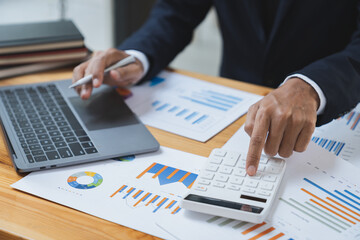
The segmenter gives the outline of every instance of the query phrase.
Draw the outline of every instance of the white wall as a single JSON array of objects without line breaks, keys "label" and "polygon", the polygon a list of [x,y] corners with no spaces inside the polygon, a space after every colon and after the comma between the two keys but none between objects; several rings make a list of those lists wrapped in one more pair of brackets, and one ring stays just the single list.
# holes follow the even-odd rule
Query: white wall
[{"label": "white wall", "polygon": [[73,20],[85,38],[85,45],[94,50],[106,49],[114,45],[113,36],[113,27],[112,14],[113,0],[0,0],[0,24],[14,23],[31,22],[51,20],[59,20],[62,16],[62,5],[63,7],[63,18]]}]

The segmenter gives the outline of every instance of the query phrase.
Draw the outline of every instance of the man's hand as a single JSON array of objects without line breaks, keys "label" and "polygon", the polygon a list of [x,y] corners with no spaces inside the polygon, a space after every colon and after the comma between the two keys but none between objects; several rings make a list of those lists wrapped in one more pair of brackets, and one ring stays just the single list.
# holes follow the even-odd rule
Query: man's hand
[{"label": "man's hand", "polygon": [[255,175],[258,166],[263,147],[266,154],[274,157],[277,153],[282,157],[287,158],[295,151],[300,152],[305,151],[309,143],[316,124],[317,114],[316,112],[320,102],[318,95],[312,87],[304,81],[298,78],[291,78],[281,86],[250,107],[247,116],[245,126],[245,130],[251,138],[246,163],[247,172],[250,176]]},{"label": "man's hand", "polygon": [[122,59],[128,56],[125,52],[115,49],[111,48],[109,50],[96,52],[93,57],[89,60],[81,64],[74,68],[73,75],[73,83],[77,81],[85,76],[92,74],[93,75],[92,82],[79,86],[75,88],[77,92],[80,96],[84,100],[89,98],[91,94],[93,87],[98,88],[104,83],[113,86],[125,87],[137,83],[141,79],[144,70],[142,65],[140,61],[136,58],[136,62],[109,72],[109,73],[104,75],[104,70],[108,67],[114,64]]}]

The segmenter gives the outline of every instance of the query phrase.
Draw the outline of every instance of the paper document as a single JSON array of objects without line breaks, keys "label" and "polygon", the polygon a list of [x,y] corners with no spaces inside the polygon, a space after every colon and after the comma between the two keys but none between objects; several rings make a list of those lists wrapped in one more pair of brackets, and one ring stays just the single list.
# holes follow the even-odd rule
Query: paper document
[{"label": "paper document", "polygon": [[322,147],[326,150],[348,161],[358,167],[360,167],[360,104],[358,104],[357,107],[347,114],[327,124],[317,128],[314,133],[312,139],[316,144]]},{"label": "paper document", "polygon": [[126,103],[141,120],[145,124],[177,134],[189,138],[204,142],[211,138],[231,123],[247,112],[248,108],[257,101],[261,99],[261,96],[226,87],[168,71],[164,71],[149,82],[146,82],[139,86],[135,86],[130,89],[131,93],[127,95]]},{"label": "paper document", "polygon": [[179,205],[179,201],[193,184],[202,166],[205,162],[205,158],[187,153],[167,148],[161,147],[158,152],[136,156],[134,160],[118,161],[111,160],[32,173],[11,186],[15,188],[52,201],[84,212],[161,238],[169,238],[166,232],[157,227],[155,223],[158,215],[163,212],[164,219],[181,214],[184,210]]},{"label": "paper document", "polygon": [[345,161],[311,143],[306,152],[301,154],[297,153],[287,160],[287,168],[279,191],[278,198],[269,217],[262,223],[256,224],[186,211],[181,212],[178,216],[172,216],[173,220],[159,218],[156,223],[175,239],[187,240],[192,239],[222,239],[251,240],[258,239],[262,240],[269,239],[296,239],[317,240],[321,239],[338,240],[360,239],[360,169],[354,167]]}]

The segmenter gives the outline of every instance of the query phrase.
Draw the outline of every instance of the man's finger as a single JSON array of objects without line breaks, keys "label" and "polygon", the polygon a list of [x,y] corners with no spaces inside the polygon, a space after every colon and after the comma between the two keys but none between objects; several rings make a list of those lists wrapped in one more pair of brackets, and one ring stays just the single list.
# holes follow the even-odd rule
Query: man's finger
[{"label": "man's finger", "polygon": [[295,145],[294,148],[294,150],[298,152],[302,152],[305,151],[310,141],[315,128],[315,123],[308,123],[310,124],[305,124],[304,128],[302,130],[299,135]]},{"label": "man's finger", "polygon": [[252,132],[254,127],[256,115],[257,111],[258,111],[259,105],[258,103],[253,104],[255,105],[250,106],[250,107],[247,114],[246,119],[245,125],[244,129],[246,133],[250,136],[252,135]]},{"label": "man's finger", "polygon": [[260,111],[259,110],[256,116],[254,128],[251,136],[249,150],[247,156],[246,165],[247,173],[251,176],[255,175],[259,162],[260,158],[267,134],[269,127],[269,117],[266,112]]},{"label": "man's finger", "polygon": [[286,125],[286,123],[287,122],[276,119],[272,119],[270,123],[268,136],[267,137],[264,149],[265,153],[271,156],[275,156],[278,152],[284,133]]}]

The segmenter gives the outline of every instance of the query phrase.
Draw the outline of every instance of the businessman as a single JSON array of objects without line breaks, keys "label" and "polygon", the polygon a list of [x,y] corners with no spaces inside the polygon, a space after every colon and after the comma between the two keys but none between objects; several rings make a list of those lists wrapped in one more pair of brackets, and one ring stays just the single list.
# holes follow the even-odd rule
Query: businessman
[{"label": "businessman", "polygon": [[[211,7],[217,10],[223,42],[222,51],[221,76],[271,87],[277,88],[254,105],[250,107],[244,128],[251,138],[246,167],[248,175],[255,175],[262,149],[269,155],[279,154],[283,157],[288,157],[295,151],[301,152],[306,149],[316,125],[323,125],[354,107],[360,100],[360,77],[353,64],[360,61],[360,0],[237,0],[158,0],[147,22],[118,48],[96,53],[93,58],[75,68],[73,78],[74,82],[88,74],[93,74],[93,82],[76,89],[82,99],[89,99],[93,87],[98,87],[103,83],[119,86],[128,86],[153,77],[170,63],[175,57],[191,41],[193,30],[204,18]],[[112,71],[105,78],[102,73],[106,67],[129,55],[134,55],[137,59],[136,63]]]}]

